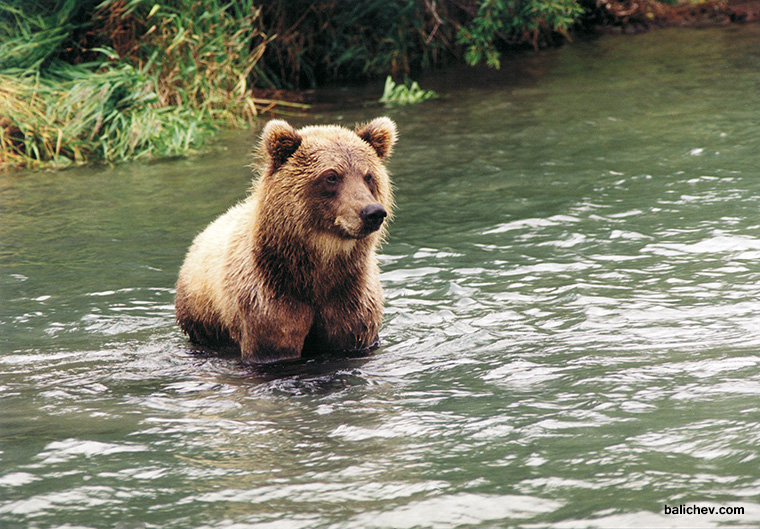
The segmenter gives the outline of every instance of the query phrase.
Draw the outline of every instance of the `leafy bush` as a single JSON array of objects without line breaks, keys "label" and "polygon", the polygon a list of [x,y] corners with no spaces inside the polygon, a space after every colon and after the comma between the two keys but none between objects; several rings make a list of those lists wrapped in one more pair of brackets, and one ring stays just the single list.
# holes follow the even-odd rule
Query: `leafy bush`
[{"label": "leafy bush", "polygon": [[489,67],[498,68],[500,64],[499,44],[514,44],[529,43],[535,48],[548,43],[557,33],[569,39],[568,31],[583,12],[581,5],[575,0],[481,0],[477,10],[477,14],[469,25],[461,26],[458,32],[458,42],[465,47],[465,59],[471,66],[485,61]]}]

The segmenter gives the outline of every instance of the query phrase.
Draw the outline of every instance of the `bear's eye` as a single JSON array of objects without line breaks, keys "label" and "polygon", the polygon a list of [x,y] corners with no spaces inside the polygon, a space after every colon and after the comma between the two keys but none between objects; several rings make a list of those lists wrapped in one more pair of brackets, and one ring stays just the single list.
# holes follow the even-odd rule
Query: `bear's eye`
[{"label": "bear's eye", "polygon": [[370,184],[373,180],[374,178],[372,174],[371,173],[367,173],[364,178],[364,179],[367,184]]},{"label": "bear's eye", "polygon": [[332,185],[338,184],[340,182],[340,178],[338,174],[334,171],[331,170],[324,173],[323,176],[324,181],[329,184]]}]

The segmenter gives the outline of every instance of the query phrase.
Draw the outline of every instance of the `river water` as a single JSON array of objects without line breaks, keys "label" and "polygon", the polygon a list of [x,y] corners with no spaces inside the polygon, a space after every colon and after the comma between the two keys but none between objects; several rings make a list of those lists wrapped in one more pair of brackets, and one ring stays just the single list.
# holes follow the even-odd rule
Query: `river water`
[{"label": "river water", "polygon": [[[229,134],[213,153],[177,161],[0,175],[0,526],[4,528],[250,528],[693,527],[760,526],[760,188],[757,126],[760,119],[760,25],[704,29],[668,29],[635,36],[610,36],[504,62],[502,72],[452,69],[421,79],[445,97],[419,105],[386,109],[374,103],[380,88],[325,91],[312,117],[293,119],[294,124],[362,121],[386,113],[398,122],[401,138],[391,162],[399,210],[380,258],[387,301],[381,348],[364,358],[322,358],[280,370],[243,368],[234,360],[195,352],[173,323],[173,283],[193,235],[245,194],[250,176],[248,151],[256,130]],[[703,509],[705,514],[668,513],[680,505]]]}]

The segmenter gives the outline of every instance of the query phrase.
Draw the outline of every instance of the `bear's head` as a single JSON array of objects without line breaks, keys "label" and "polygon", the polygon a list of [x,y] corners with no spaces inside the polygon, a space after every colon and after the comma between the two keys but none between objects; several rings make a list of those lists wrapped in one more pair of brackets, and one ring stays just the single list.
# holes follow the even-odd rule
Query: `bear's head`
[{"label": "bear's head", "polygon": [[390,180],[384,164],[391,152],[396,140],[396,126],[390,118],[382,117],[351,130],[337,126],[312,126],[297,130],[283,120],[271,120],[263,130],[261,144],[264,161],[263,173],[257,186],[259,212],[265,216],[261,221],[278,223],[280,229],[290,232],[289,236],[313,239],[315,234],[339,244],[369,238],[373,240],[382,235],[393,205]]}]

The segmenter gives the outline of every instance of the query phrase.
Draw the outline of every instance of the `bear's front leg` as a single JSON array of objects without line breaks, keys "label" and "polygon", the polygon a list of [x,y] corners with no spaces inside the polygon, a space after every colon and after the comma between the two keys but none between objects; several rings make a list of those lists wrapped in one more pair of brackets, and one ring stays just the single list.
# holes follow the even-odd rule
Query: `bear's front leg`
[{"label": "bear's front leg", "polygon": [[242,362],[256,364],[272,363],[301,357],[305,339],[309,332],[314,318],[313,309],[301,303],[283,301],[269,306],[250,315],[243,326],[243,334],[240,340]]},{"label": "bear's front leg", "polygon": [[312,331],[313,342],[312,346],[319,349],[345,352],[369,349],[377,344],[379,327],[382,321],[383,309],[383,298],[379,295],[364,295],[357,300],[335,300],[321,307],[319,314],[315,316],[315,327]]}]

